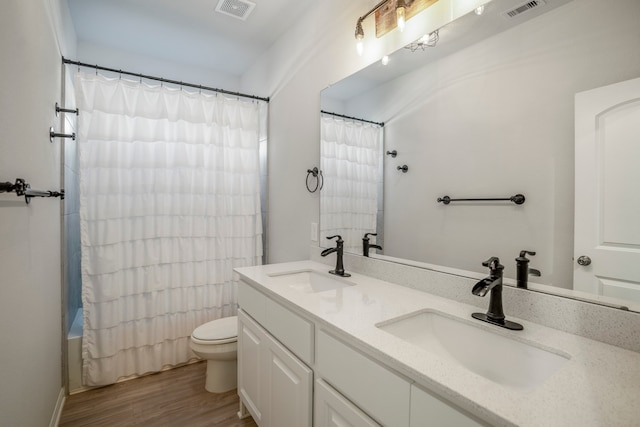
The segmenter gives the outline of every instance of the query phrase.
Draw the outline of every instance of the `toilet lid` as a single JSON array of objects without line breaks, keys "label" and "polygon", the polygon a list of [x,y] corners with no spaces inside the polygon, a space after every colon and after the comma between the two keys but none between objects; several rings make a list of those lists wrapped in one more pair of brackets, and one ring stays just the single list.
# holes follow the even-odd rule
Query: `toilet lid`
[{"label": "toilet lid", "polygon": [[228,317],[217,319],[206,323],[198,327],[193,331],[192,335],[195,339],[213,341],[216,340],[228,340],[232,338],[237,338],[237,316]]}]

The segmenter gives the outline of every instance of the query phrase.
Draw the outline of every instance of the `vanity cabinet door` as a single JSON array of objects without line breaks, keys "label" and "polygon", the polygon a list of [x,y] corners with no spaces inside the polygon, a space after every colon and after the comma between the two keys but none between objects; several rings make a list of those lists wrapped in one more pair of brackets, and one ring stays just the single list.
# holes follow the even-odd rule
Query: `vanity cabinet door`
[{"label": "vanity cabinet door", "polygon": [[313,374],[311,370],[282,345],[272,337],[268,336],[268,345],[265,354],[266,359],[263,367],[265,376],[264,386],[265,390],[264,395],[266,426],[276,427],[281,426],[312,427],[312,388]]},{"label": "vanity cabinet door", "polygon": [[313,371],[302,362],[241,309],[238,312],[238,393],[243,403],[258,425],[262,427],[276,427],[287,426],[304,427],[311,426]]},{"label": "vanity cabinet door", "polygon": [[263,411],[264,407],[263,400],[263,377],[262,368],[266,346],[266,335],[260,327],[242,310],[238,310],[238,393],[243,403],[258,425],[263,425]]},{"label": "vanity cabinet door", "polygon": [[413,385],[411,386],[410,427],[481,427],[487,425],[462,412],[448,403]]},{"label": "vanity cabinet door", "polygon": [[315,384],[314,403],[314,427],[379,427],[380,426],[333,388],[322,380],[316,380]]}]

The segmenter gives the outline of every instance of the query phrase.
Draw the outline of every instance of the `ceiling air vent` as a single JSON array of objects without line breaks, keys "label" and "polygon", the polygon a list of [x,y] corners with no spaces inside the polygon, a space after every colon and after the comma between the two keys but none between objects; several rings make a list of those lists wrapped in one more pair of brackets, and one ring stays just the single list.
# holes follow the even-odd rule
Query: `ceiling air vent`
[{"label": "ceiling air vent", "polygon": [[251,12],[255,8],[256,4],[250,1],[244,0],[220,0],[217,5],[215,10],[220,13],[237,18],[237,19],[246,20]]},{"label": "ceiling air vent", "polygon": [[517,7],[510,10],[504,13],[505,16],[509,18],[513,18],[521,14],[530,10],[546,4],[544,0],[533,0],[522,4]]}]

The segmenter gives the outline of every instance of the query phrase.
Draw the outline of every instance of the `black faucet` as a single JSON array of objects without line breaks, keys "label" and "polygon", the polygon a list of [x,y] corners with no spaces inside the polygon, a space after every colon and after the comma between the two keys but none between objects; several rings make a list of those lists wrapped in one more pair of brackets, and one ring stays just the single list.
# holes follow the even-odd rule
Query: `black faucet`
[{"label": "black faucet", "polygon": [[503,274],[504,266],[500,264],[500,259],[494,256],[481,264],[490,269],[490,276],[481,280],[472,288],[472,294],[483,297],[491,291],[489,307],[487,313],[473,313],[471,317],[512,330],[522,330],[523,326],[517,323],[506,320],[504,314],[502,300]]},{"label": "black faucet", "polygon": [[337,238],[336,247],[326,249],[321,252],[321,256],[325,257],[326,256],[336,251],[336,266],[335,270],[330,270],[329,273],[344,277],[350,277],[351,275],[345,272],[343,264],[343,249],[344,241],[340,235],[335,235],[326,238],[331,239]]},{"label": "black faucet", "polygon": [[365,233],[365,234],[362,240],[363,240],[363,256],[368,257],[369,257],[369,250],[372,249],[377,249],[382,250],[382,247],[378,245],[373,245],[369,243],[370,240],[368,236],[372,235],[373,236],[377,236],[377,233]]},{"label": "black faucet", "polygon": [[519,255],[519,257],[515,259],[516,263],[516,277],[517,287],[526,289],[528,286],[528,279],[529,275],[541,277],[541,274],[540,270],[534,269],[529,268],[528,265],[530,261],[526,256],[527,254],[535,257],[536,252],[532,251],[522,250]]}]

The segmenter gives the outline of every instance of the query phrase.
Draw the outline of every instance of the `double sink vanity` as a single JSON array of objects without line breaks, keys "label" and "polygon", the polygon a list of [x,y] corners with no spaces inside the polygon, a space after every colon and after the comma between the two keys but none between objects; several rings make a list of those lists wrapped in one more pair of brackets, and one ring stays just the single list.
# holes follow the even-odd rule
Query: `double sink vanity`
[{"label": "double sink vanity", "polygon": [[239,310],[238,349],[239,376],[238,389],[241,401],[241,414],[248,411],[260,426],[447,426],[636,426],[640,419],[640,353],[525,320],[505,302],[505,313],[525,327],[521,331],[512,331],[471,318],[479,307],[350,271],[351,277],[331,275],[326,264],[314,260],[235,269],[241,278],[238,293]]}]

